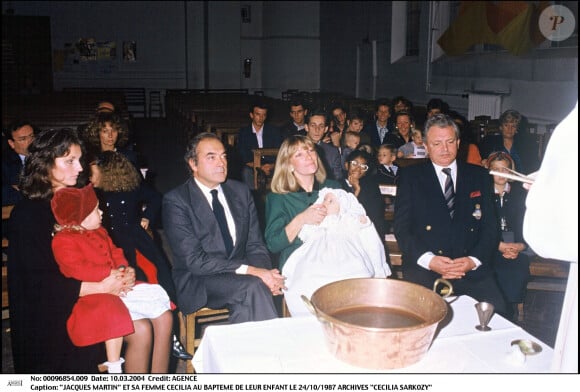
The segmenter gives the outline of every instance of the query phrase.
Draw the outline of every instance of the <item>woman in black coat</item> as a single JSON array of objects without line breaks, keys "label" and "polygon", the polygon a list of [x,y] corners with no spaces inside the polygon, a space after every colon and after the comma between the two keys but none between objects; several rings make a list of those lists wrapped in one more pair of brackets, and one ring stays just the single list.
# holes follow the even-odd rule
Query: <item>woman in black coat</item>
[{"label": "woman in black coat", "polygon": [[[50,201],[55,191],[68,186],[75,186],[82,168],[80,161],[83,152],[81,142],[74,130],[49,130],[39,134],[31,144],[20,181],[20,188],[24,197],[15,207],[9,220],[8,277],[12,352],[15,372],[32,374],[71,373],[94,373],[98,371],[97,365],[105,359],[103,344],[84,347],[75,347],[68,336],[66,324],[73,307],[80,296],[103,293],[120,295],[134,284],[135,276],[133,268],[127,268],[124,273],[115,270],[101,282],[83,282],[66,277],[61,273],[53,255],[51,244],[55,219],[51,210]],[[125,372],[148,372],[151,331],[144,320],[138,320],[134,322],[135,333],[126,337]]]}]

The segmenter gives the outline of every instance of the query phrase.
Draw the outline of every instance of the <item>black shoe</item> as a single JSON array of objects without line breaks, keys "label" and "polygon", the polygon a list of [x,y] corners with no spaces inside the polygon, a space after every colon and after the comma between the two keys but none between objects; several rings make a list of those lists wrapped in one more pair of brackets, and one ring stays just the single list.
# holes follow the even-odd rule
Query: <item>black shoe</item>
[{"label": "black shoe", "polygon": [[173,335],[172,356],[181,360],[190,360],[194,357],[193,356],[187,352],[175,334]]}]

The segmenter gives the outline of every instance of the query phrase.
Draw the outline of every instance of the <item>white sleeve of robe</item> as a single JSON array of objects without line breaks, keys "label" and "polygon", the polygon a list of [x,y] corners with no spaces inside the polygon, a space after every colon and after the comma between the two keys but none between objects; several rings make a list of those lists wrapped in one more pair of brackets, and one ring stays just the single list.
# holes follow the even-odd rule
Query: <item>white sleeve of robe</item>
[{"label": "white sleeve of robe", "polygon": [[524,238],[533,250],[542,257],[567,261],[571,262],[570,269],[554,351],[554,356],[551,370],[555,372],[578,373],[578,203],[578,101],[574,109],[555,129],[550,139],[539,171],[526,199],[526,210],[523,230]]}]

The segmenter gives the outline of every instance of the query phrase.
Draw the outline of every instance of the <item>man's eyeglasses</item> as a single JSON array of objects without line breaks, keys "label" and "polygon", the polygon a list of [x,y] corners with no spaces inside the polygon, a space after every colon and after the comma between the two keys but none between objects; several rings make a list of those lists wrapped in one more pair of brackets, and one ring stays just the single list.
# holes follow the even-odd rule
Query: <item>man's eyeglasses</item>
[{"label": "man's eyeglasses", "polygon": [[369,168],[369,166],[365,164],[362,164],[355,160],[351,161],[350,162],[351,166],[357,168],[355,167],[359,167],[363,172],[366,172]]}]

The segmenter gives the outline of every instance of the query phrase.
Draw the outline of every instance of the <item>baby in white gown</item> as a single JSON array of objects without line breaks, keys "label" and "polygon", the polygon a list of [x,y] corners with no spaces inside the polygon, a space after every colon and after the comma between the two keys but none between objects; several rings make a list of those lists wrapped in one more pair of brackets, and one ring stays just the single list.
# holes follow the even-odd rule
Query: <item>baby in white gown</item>
[{"label": "baby in white gown", "polygon": [[331,282],[351,278],[385,278],[392,273],[386,261],[384,245],[362,206],[353,194],[340,189],[323,188],[316,203],[326,205],[327,215],[320,225],[304,225],[298,236],[304,243],[291,254],[284,266],[282,272],[286,279],[285,301],[292,316],[310,314],[299,296],[304,295],[310,298],[316,289]]}]

